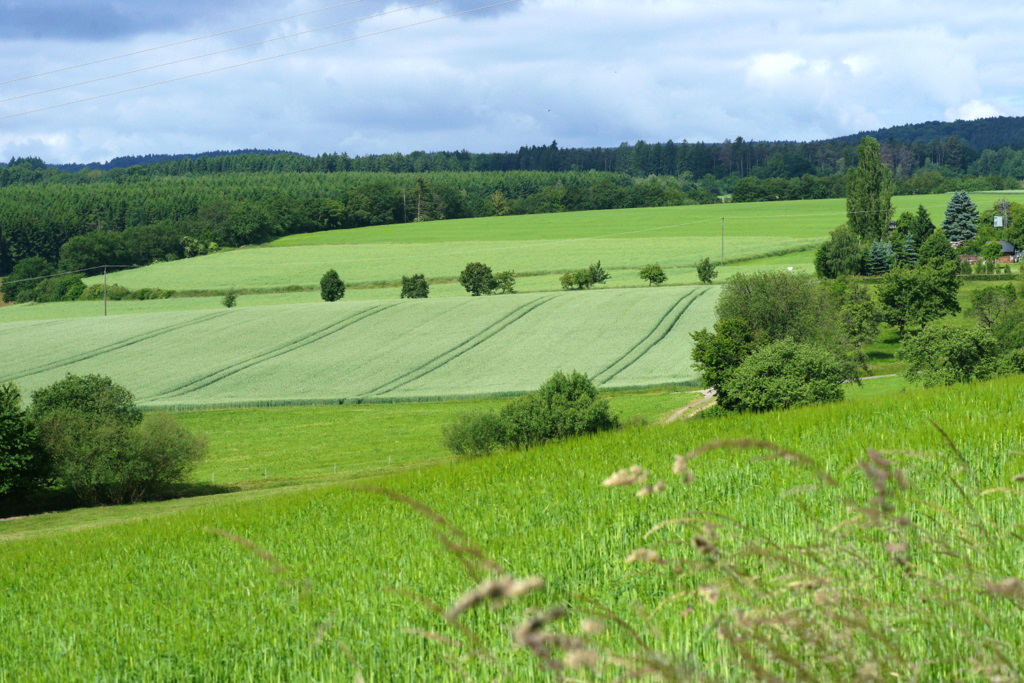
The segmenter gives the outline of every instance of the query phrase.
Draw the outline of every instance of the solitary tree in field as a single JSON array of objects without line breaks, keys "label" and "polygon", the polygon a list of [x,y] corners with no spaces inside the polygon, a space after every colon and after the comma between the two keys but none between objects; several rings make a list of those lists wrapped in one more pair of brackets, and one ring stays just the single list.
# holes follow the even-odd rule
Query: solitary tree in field
[{"label": "solitary tree in field", "polygon": [[709,257],[706,257],[696,264],[696,269],[698,277],[702,283],[709,284],[716,278],[718,274],[716,269]]},{"label": "solitary tree in field", "polygon": [[322,277],[320,282],[321,296],[324,301],[332,302],[344,297],[346,286],[334,269],[329,269]]},{"label": "solitary tree in field", "polygon": [[428,298],[429,294],[429,286],[423,274],[415,274],[408,277],[402,276],[402,288],[400,298]]},{"label": "solitary tree in field", "polygon": [[893,210],[891,203],[893,191],[893,180],[891,170],[881,162],[879,143],[873,137],[865,136],[857,148],[858,165],[850,171],[847,181],[847,206],[848,226],[863,240],[880,240],[887,236],[889,223]]},{"label": "solitary tree in field", "polygon": [[640,278],[649,281],[649,286],[662,284],[668,279],[663,270],[660,264],[647,264],[639,273]]},{"label": "solitary tree in field", "polygon": [[965,191],[957,191],[952,196],[947,206],[942,227],[947,239],[953,242],[964,242],[970,240],[977,234],[978,228],[979,213],[976,205]]},{"label": "solitary tree in field", "polygon": [[471,262],[466,265],[459,278],[460,284],[473,296],[479,296],[483,294],[491,294],[493,290],[497,287],[497,283],[490,267],[482,263],[476,262]]}]

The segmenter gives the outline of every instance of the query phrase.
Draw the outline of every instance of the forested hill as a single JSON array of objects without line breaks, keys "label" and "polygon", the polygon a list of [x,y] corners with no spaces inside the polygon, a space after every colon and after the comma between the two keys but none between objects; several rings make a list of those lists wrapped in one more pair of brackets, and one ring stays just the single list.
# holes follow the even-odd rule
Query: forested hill
[{"label": "forested hill", "polygon": [[295,154],[284,150],[241,149],[241,150],[204,152],[197,154],[150,154],[138,156],[126,156],[116,157],[106,162],[82,164],[51,164],[47,167],[69,172],[76,172],[87,168],[91,169],[106,170],[117,168],[128,168],[132,166],[155,164],[164,162],[203,157],[215,158],[219,157],[255,154],[273,155],[286,154]]},{"label": "forested hill", "polygon": [[563,148],[555,141],[548,145],[520,147],[516,152],[476,153],[463,150],[382,154],[351,157],[345,153],[325,153],[315,157],[273,150],[242,150],[170,155],[158,154],[119,157],[104,163],[49,165],[39,159],[12,159],[9,165],[0,164],[0,186],[60,179],[56,177],[107,172],[162,176],[241,172],[355,172],[400,173],[492,171],[597,171],[618,173],[637,178],[651,176],[687,176],[692,179],[787,178],[840,174],[856,164],[856,145],[864,135],[873,135],[882,145],[882,159],[904,180],[923,170],[935,170],[947,175],[997,175],[1024,180],[1024,117],[997,117],[967,121],[912,124],[814,142],[730,140],[714,143],[681,141],[623,143],[615,147]]},{"label": "forested hill", "polygon": [[871,136],[882,142],[893,141],[906,144],[917,143],[928,143],[954,135],[963,140],[966,145],[978,152],[988,149],[997,150],[1006,146],[1016,150],[1024,149],[1024,117],[1008,117],[1000,116],[969,121],[959,120],[951,122],[934,121],[916,124],[908,124],[864,132],[833,139],[834,143],[855,144],[865,135]]}]

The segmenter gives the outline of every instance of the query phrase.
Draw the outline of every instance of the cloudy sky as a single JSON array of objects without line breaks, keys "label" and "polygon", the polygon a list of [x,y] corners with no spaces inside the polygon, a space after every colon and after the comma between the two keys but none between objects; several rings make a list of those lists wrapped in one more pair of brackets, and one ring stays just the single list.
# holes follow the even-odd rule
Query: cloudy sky
[{"label": "cloudy sky", "polygon": [[728,138],[812,140],[907,123],[1024,114],[1024,3],[995,0],[977,3],[911,0],[523,0],[452,17],[502,0],[275,0],[0,0],[0,159],[33,155],[53,163],[103,161],[115,156],[247,148],[359,154],[440,150],[503,151],[558,141],[561,146],[614,146],[625,141],[720,141]]}]

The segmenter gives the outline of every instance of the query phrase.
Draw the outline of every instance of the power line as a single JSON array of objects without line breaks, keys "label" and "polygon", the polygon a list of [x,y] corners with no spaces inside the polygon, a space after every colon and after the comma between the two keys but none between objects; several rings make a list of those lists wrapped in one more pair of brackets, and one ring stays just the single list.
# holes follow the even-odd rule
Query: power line
[{"label": "power line", "polygon": [[460,16],[513,3],[519,0],[504,0],[492,4],[428,19],[340,40],[235,64],[139,86],[39,108],[1,116],[0,120],[5,120],[81,103],[92,101],[202,76],[294,55],[364,39]]},{"label": "power line", "polygon": [[131,269],[138,268],[138,265],[104,265],[102,266],[96,266],[82,269],[60,272],[47,275],[15,280],[3,279],[3,285],[42,280],[71,274],[84,273],[92,270],[121,269]]},{"label": "power line", "polygon": [[366,0],[350,0],[346,2],[262,22],[242,27],[224,30],[201,36],[186,39],[158,46],[151,47],[118,55],[38,73],[15,78],[0,82],[0,86],[21,81],[32,79],[125,58],[215,37],[280,22],[359,3]]},{"label": "power line", "polygon": [[149,66],[69,84],[41,90],[25,94],[0,99],[0,103],[4,103],[44,94],[130,75],[182,63],[219,55],[247,48],[326,30],[353,23],[438,3],[443,0],[428,0],[419,4],[389,10],[316,28],[276,37],[253,42],[246,44]]}]

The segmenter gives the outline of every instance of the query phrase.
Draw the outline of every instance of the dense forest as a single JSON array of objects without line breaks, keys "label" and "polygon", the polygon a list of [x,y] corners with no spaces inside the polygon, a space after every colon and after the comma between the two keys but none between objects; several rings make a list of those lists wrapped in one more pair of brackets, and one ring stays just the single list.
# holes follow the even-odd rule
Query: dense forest
[{"label": "dense forest", "polygon": [[[118,158],[103,164],[52,166],[37,158],[14,159],[0,167],[0,277],[22,259],[37,256],[64,270],[188,257],[213,247],[260,243],[290,233],[393,223],[497,215],[711,203],[728,194],[732,202],[844,197],[848,171],[856,165],[858,136],[815,142],[750,141],[637,143],[608,148],[560,148],[556,142],[505,153],[419,152],[352,157],[333,153],[312,157],[288,152],[243,150],[196,155],[154,155]],[[1024,118],[997,118],[966,122],[916,124],[877,131],[882,161],[893,170],[897,194],[911,194],[1019,187],[1024,174]]]}]

